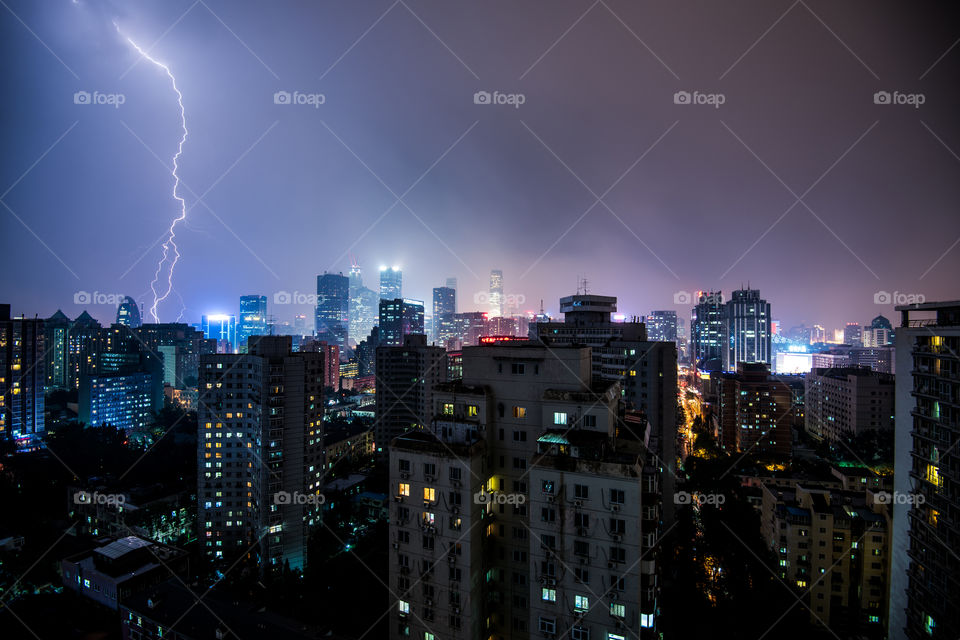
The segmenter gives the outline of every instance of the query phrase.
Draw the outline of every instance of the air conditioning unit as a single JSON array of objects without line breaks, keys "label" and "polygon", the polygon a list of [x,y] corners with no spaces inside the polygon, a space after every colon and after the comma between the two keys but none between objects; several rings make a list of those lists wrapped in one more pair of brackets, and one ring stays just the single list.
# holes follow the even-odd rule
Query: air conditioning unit
[{"label": "air conditioning unit", "polygon": [[583,506],[583,501],[580,499],[576,499],[574,502],[575,507],[579,507],[578,508]]},{"label": "air conditioning unit", "polygon": [[577,618],[581,618],[583,617],[585,612],[581,610],[574,610],[573,615]]},{"label": "air conditioning unit", "polygon": [[410,473],[409,472],[401,471],[400,474],[399,473],[401,479],[409,479],[410,475]]},{"label": "air conditioning unit", "polygon": [[607,565],[608,568],[612,568],[614,567],[614,563],[612,562],[608,562]]},{"label": "air conditioning unit", "polygon": [[454,506],[451,508],[451,512],[455,514],[459,514],[460,513],[460,509],[459,506]]},{"label": "air conditioning unit", "polygon": [[622,535],[620,534],[612,534],[612,536],[611,536],[614,541],[619,542],[622,540]]},{"label": "air conditioning unit", "polygon": [[619,504],[612,504],[611,506],[611,510],[614,512],[619,512],[621,507],[621,505]]},{"label": "air conditioning unit", "polygon": [[448,557],[448,563],[452,565],[456,563],[456,557],[452,555],[451,555],[449,556]]},{"label": "air conditioning unit", "polygon": [[456,488],[460,488],[461,484],[461,481],[457,479],[452,479],[451,482],[452,486]]},{"label": "air conditioning unit", "polygon": [[618,593],[616,592],[611,592],[610,596],[610,600],[613,601],[617,601],[618,599]]},{"label": "air conditioning unit", "polygon": [[425,475],[425,479],[427,482],[431,482],[431,483],[435,481],[435,477],[431,475]]},{"label": "air conditioning unit", "polygon": [[393,544],[393,549],[399,549],[399,543],[395,542]]},{"label": "air conditioning unit", "polygon": [[554,503],[556,498],[553,494],[546,494],[546,501],[550,503]]}]

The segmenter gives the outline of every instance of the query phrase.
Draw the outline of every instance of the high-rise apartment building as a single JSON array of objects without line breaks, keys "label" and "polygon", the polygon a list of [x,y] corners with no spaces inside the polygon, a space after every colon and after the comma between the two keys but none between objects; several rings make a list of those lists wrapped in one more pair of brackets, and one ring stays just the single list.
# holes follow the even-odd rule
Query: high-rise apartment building
[{"label": "high-rise apartment building", "polygon": [[392,300],[398,298],[402,298],[402,270],[398,267],[381,267],[379,277],[380,286],[379,295],[380,299]]},{"label": "high-rise apartment building", "polygon": [[379,306],[379,345],[398,346],[403,345],[405,336],[411,334],[424,334],[424,303],[418,300],[395,298],[397,299],[381,299]]},{"label": "high-rise apartment building", "polygon": [[200,545],[207,556],[228,566],[242,555],[260,566],[262,571],[300,570],[306,567],[308,534],[321,521],[320,489],[323,485],[323,354],[314,352],[294,353],[290,336],[254,336],[249,342],[247,354],[218,354],[201,356],[198,422],[198,516]]},{"label": "high-rise apartment building", "polygon": [[84,376],[91,375],[96,373],[103,342],[103,330],[100,324],[89,315],[87,311],[83,311],[71,324],[68,336],[68,362],[67,381],[69,389],[78,390]]},{"label": "high-rise apartment building", "polygon": [[726,303],[723,358],[724,371],[736,371],[739,363],[772,363],[771,355],[770,304],[761,298],[759,290],[749,289],[741,289],[732,291],[731,297]]},{"label": "high-rise apartment building", "polygon": [[722,373],[718,381],[720,437],[720,446],[728,452],[749,452],[756,457],[789,457],[792,451],[792,427],[794,420],[793,394],[789,385],[782,377],[771,374],[769,365],[762,363],[745,363],[741,362],[736,373]]},{"label": "high-rise apartment building", "polygon": [[488,639],[556,637],[645,637],[656,632],[655,542],[659,528],[659,491],[646,420],[622,421],[619,383],[593,383],[590,348],[569,346],[549,347],[536,341],[511,341],[463,349],[463,379],[436,387],[431,430],[408,433],[395,439],[390,447],[391,519],[390,587],[399,597],[391,612],[390,637]]},{"label": "high-rise apartment building", "polygon": [[456,311],[456,294],[454,289],[447,287],[435,287],[433,291],[433,340],[437,345],[445,346],[448,340],[454,339],[456,335],[455,315]]},{"label": "high-rise apartment building", "polygon": [[374,430],[376,447],[384,452],[392,439],[408,431],[427,427],[430,423],[434,387],[447,379],[446,351],[441,347],[427,344],[425,335],[412,334],[403,336],[402,345],[380,345],[376,350],[376,419]]},{"label": "high-rise apartment building", "polygon": [[916,640],[960,637],[960,608],[956,604],[960,589],[960,473],[960,355],[960,300],[897,307],[902,319],[896,331],[896,408],[894,489],[893,514],[894,526],[890,602],[890,636]]},{"label": "high-rise apartment building", "polygon": [[20,449],[29,449],[40,445],[40,437],[45,430],[44,411],[44,394],[46,382],[44,321],[40,319],[11,318],[10,305],[0,303],[0,437],[12,439]]},{"label": "high-rise apartment building", "polygon": [[846,345],[857,347],[862,345],[862,326],[858,323],[854,322],[852,323],[846,323],[843,332],[843,343]]},{"label": "high-rise apartment building", "polygon": [[659,311],[652,311],[645,319],[648,340],[655,341],[676,342],[678,338],[678,330],[677,313],[673,310],[663,310]]},{"label": "high-rise apartment building", "polygon": [[805,377],[805,431],[815,439],[835,442],[858,436],[869,431],[893,431],[895,412],[894,406],[895,394],[894,376],[858,367],[839,368],[814,368]]},{"label": "high-rise apartment building", "polygon": [[349,291],[349,278],[340,274],[325,273],[317,277],[317,296],[315,333],[317,338],[330,344],[337,344],[342,354],[348,349],[350,296]]},{"label": "high-rise apartment building", "polygon": [[691,335],[690,339],[692,364],[700,369],[710,371],[717,371],[722,369],[726,344],[724,339],[726,328],[726,308],[723,303],[722,293],[718,291],[702,292],[697,292],[697,301],[691,312]]},{"label": "high-rise apartment building", "polygon": [[250,336],[257,335],[267,335],[267,297],[260,295],[246,295],[240,297],[240,304],[239,321],[237,329],[237,339],[240,352],[246,352],[247,341]]}]

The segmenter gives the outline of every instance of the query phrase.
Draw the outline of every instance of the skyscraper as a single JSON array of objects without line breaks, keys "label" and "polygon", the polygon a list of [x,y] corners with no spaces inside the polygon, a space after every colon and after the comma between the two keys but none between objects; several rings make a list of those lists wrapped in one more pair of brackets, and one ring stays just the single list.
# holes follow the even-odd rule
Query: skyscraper
[{"label": "skyscraper", "polygon": [[693,365],[703,370],[720,370],[723,365],[724,354],[725,310],[722,293],[718,291],[702,292],[697,293],[697,304],[693,307],[691,315],[690,330],[691,357]]},{"label": "skyscraper", "polygon": [[69,353],[69,334],[71,322],[60,309],[54,315],[44,321],[44,326],[46,355],[45,360],[45,366],[47,378],[46,383],[47,389],[68,389]]},{"label": "skyscraper", "polygon": [[894,333],[890,321],[881,315],[874,318],[871,322],[870,326],[863,329],[862,334],[863,347],[882,347],[894,344]]},{"label": "skyscraper", "polygon": [[[458,282],[456,277],[448,277],[445,284],[446,288],[452,289],[454,292],[455,300],[456,302],[456,295]],[[457,310],[455,307],[454,311],[456,314]]]},{"label": "skyscraper", "polygon": [[677,315],[676,311],[670,310],[663,310],[661,311],[651,311],[645,320],[648,339],[652,341],[657,341],[676,342],[678,337]]},{"label": "skyscraper", "polygon": [[39,319],[11,318],[9,304],[0,304],[0,437],[13,439],[19,448],[32,448],[40,444],[40,436],[45,431],[44,414],[44,392],[46,381],[44,338],[44,321]]},{"label": "skyscraper", "polygon": [[491,317],[499,317],[503,316],[503,305],[504,301],[503,294],[503,274],[501,270],[491,270],[490,274],[488,303]]},{"label": "skyscraper", "polygon": [[349,323],[349,278],[340,274],[325,273],[317,277],[316,334],[317,338],[330,344],[336,344],[342,354],[348,349]]},{"label": "skyscraper", "polygon": [[240,298],[240,307],[239,322],[237,330],[237,339],[240,352],[245,352],[248,338],[254,335],[267,335],[267,296],[255,295],[247,295]]},{"label": "skyscraper", "polygon": [[116,324],[124,325],[133,328],[138,328],[142,325],[140,312],[138,306],[132,297],[126,296],[118,307],[116,320]]},{"label": "skyscraper", "polygon": [[349,274],[350,285],[349,294],[349,323],[348,338],[354,344],[358,343],[369,335],[373,327],[377,325],[379,296],[377,292],[363,285],[362,272],[359,264],[354,263]]},{"label": "skyscraper", "polygon": [[410,334],[424,334],[424,303],[418,300],[404,299],[397,298],[392,300],[382,299],[379,305],[379,345],[399,346],[404,344],[403,337]]},{"label": "skyscraper", "polygon": [[402,297],[402,273],[399,267],[380,267],[380,299],[392,300]]},{"label": "skyscraper", "polygon": [[322,400],[323,354],[314,352],[293,353],[291,336],[255,336],[249,341],[247,354],[201,356],[200,379],[198,462],[199,537],[205,555],[227,567],[242,555],[252,553],[262,571],[301,570],[307,565],[307,544],[310,530],[320,522],[320,489],[323,483],[323,404]]},{"label": "skyscraper", "polygon": [[862,329],[859,323],[853,322],[851,323],[847,323],[844,328],[844,336],[843,340],[844,344],[855,347],[858,347],[862,345]]},{"label": "skyscraper", "polygon": [[435,287],[433,291],[433,341],[444,347],[446,341],[456,336],[456,328],[454,319],[456,306],[456,295],[454,289],[447,287]]},{"label": "skyscraper", "polygon": [[893,520],[894,524],[890,588],[890,636],[912,640],[960,637],[960,609],[957,605],[957,595],[960,591],[960,561],[957,557],[960,541],[957,517],[960,512],[960,421],[960,300],[900,306],[901,322],[896,333],[896,400]]},{"label": "skyscraper", "polygon": [[725,371],[736,371],[740,362],[751,363],[761,362],[771,364],[770,304],[761,298],[758,290],[748,289],[734,290],[726,304],[723,361]]},{"label": "skyscraper", "polygon": [[223,353],[236,353],[238,345],[237,342],[237,317],[234,315],[220,314],[201,315],[201,328],[206,338],[216,340],[218,352]]}]

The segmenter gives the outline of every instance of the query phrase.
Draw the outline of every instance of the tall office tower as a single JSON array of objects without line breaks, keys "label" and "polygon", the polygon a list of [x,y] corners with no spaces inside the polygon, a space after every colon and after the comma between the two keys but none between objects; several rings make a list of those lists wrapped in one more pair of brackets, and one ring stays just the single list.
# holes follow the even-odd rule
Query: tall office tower
[{"label": "tall office tower", "polygon": [[676,342],[678,338],[678,323],[676,311],[670,310],[663,310],[661,311],[652,311],[645,321],[648,339],[652,341],[657,341]]},{"label": "tall office tower", "polygon": [[504,313],[503,279],[503,275],[501,270],[491,270],[489,282],[489,292],[488,301],[490,317],[502,317]]},{"label": "tall office tower", "polygon": [[843,330],[843,344],[851,346],[862,346],[862,329],[859,323],[853,322],[846,324]]},{"label": "tall office tower", "polygon": [[103,337],[103,330],[100,324],[84,310],[71,324],[68,336],[68,387],[72,390],[79,390],[81,382],[84,376],[95,374],[99,360],[99,354],[102,347]]},{"label": "tall office tower", "polygon": [[902,319],[896,333],[896,405],[894,495],[904,497],[893,501],[894,536],[893,540],[890,601],[890,637],[903,637],[912,640],[960,637],[960,609],[957,605],[957,595],[960,591],[960,528],[958,524],[960,503],[960,395],[960,300],[897,307]]},{"label": "tall office tower", "polygon": [[677,337],[678,357],[684,362],[689,362],[689,351],[690,347],[688,330],[686,325],[686,321],[684,318],[678,317],[677,322]]},{"label": "tall office tower", "polygon": [[349,329],[349,278],[340,274],[325,273],[317,277],[316,334],[317,338],[339,347],[341,353],[345,353],[348,347]]},{"label": "tall office tower", "polygon": [[404,335],[402,346],[381,345],[376,350],[376,419],[374,427],[375,440],[378,451],[385,451],[393,438],[410,430],[421,429],[429,425],[431,416],[433,387],[447,378],[446,351],[441,347],[428,345],[424,334]]},{"label": "tall office tower", "polygon": [[476,346],[480,344],[480,339],[485,335],[486,327],[487,313],[477,311],[475,312],[465,312],[455,314],[454,319],[456,339],[460,344],[460,346]]},{"label": "tall office tower", "polygon": [[59,309],[54,315],[44,321],[45,356],[46,386],[47,390],[62,389],[68,389],[69,353],[69,336],[71,320]]},{"label": "tall office tower", "polygon": [[822,344],[827,342],[827,336],[825,328],[822,325],[816,324],[810,329],[809,340],[809,344]]},{"label": "tall office tower", "polygon": [[381,300],[385,299],[390,300],[402,298],[402,272],[399,267],[380,267],[380,287],[379,296]]},{"label": "tall office tower", "polygon": [[892,431],[894,427],[894,375],[857,367],[840,368],[814,368],[805,377],[804,407],[805,411],[805,430],[812,438],[833,442],[857,436],[869,431]]},{"label": "tall office tower", "polygon": [[456,338],[456,329],[454,317],[456,312],[456,295],[454,289],[447,287],[435,287],[433,291],[433,341],[443,347],[449,339]]},{"label": "tall office tower", "polygon": [[323,484],[322,397],[323,355],[315,352],[293,353],[291,336],[253,336],[248,344],[248,354],[218,354],[201,356],[198,422],[198,517],[200,542],[207,556],[228,567],[242,555],[262,571],[301,570],[308,564],[307,547],[309,531],[321,521],[320,489]]},{"label": "tall office tower", "polygon": [[235,315],[219,314],[212,314],[210,315],[201,315],[201,321],[200,328],[208,339],[216,340],[217,346],[218,353],[237,353],[237,318]]},{"label": "tall office tower", "polygon": [[771,355],[770,304],[761,298],[759,290],[747,289],[734,290],[726,304],[725,320],[724,371],[736,371],[740,362],[751,363],[762,362],[768,365],[772,363]]},{"label": "tall office tower", "polygon": [[697,293],[697,304],[692,308],[690,325],[691,329],[691,354],[692,364],[702,370],[712,371],[721,370],[724,356],[726,321],[726,308],[723,303],[722,293],[718,291],[702,292]]},{"label": "tall office tower", "polygon": [[[531,337],[549,345],[578,344],[592,347],[593,357],[592,375],[595,382],[608,384],[617,381],[621,383],[626,409],[643,413],[652,425],[658,440],[661,444],[663,464],[666,470],[663,476],[664,492],[672,496],[675,486],[677,414],[677,351],[675,343],[648,341],[644,324],[639,322],[611,322],[611,316],[616,310],[616,297],[587,294],[560,298],[560,309],[564,314],[564,322],[537,323],[530,333]],[[673,523],[674,503],[668,500],[664,506],[664,518],[668,525]]]},{"label": "tall office tower", "polygon": [[349,274],[349,320],[348,337],[352,345],[357,343],[369,335],[372,328],[377,325],[379,296],[377,292],[370,289],[363,285],[362,273],[358,264],[354,263]]},{"label": "tall office tower", "polygon": [[0,304],[0,437],[12,439],[19,449],[31,449],[40,445],[40,437],[44,430],[44,392],[46,381],[44,333],[44,321],[39,319],[11,318],[10,304]]},{"label": "tall office tower", "polygon": [[237,339],[240,352],[246,352],[247,341],[250,336],[257,335],[267,335],[267,296],[255,295],[247,295],[240,298],[240,306],[239,321],[237,329]]},{"label": "tall office tower", "polygon": [[894,344],[894,332],[891,324],[889,320],[880,314],[872,320],[870,326],[863,329],[862,334],[862,342],[864,347],[884,347]]},{"label": "tall office tower", "polygon": [[[599,637],[639,637],[644,624],[655,624],[641,612],[656,609],[644,588],[653,585],[654,553],[642,558],[637,546],[653,543],[658,512],[646,489],[656,492],[655,482],[646,481],[655,465],[647,464],[650,441],[633,435],[643,431],[620,421],[619,383],[592,384],[590,348],[513,341],[463,349],[463,380],[441,384],[435,389],[432,430],[406,433],[390,443],[390,481],[397,500],[391,503],[390,532],[391,541],[390,584],[400,599],[391,612],[390,638],[452,637],[469,639],[542,637],[546,633],[584,638],[589,625]],[[642,521],[643,507],[650,520]]]},{"label": "tall office tower", "polygon": [[306,324],[307,316],[304,314],[298,314],[294,316],[293,327],[295,331],[300,335],[306,335]]},{"label": "tall office tower", "polygon": [[184,323],[160,323],[158,324],[145,324],[134,331],[148,350],[163,355],[163,382],[175,389],[197,388],[199,357],[204,351],[204,333]]},{"label": "tall office tower", "polygon": [[379,304],[379,344],[389,346],[402,346],[404,336],[411,334],[424,334],[424,302],[417,300],[396,298],[391,300],[382,299]]},{"label": "tall office tower", "polygon": [[124,325],[133,328],[137,328],[141,326],[142,322],[139,308],[134,299],[129,296],[125,296],[123,300],[118,307],[116,320],[116,324]]},{"label": "tall office tower", "polygon": [[719,400],[720,446],[729,453],[750,451],[753,456],[789,457],[792,451],[792,428],[794,417],[793,393],[789,385],[782,378],[771,374],[769,365],[762,363],[748,363],[740,362],[736,373],[723,373],[719,378],[718,390]]},{"label": "tall office tower", "polygon": [[[456,303],[456,297],[458,282],[456,277],[448,277],[445,283],[445,287],[454,290],[454,299]],[[455,313],[457,312],[456,305],[453,312]]]}]

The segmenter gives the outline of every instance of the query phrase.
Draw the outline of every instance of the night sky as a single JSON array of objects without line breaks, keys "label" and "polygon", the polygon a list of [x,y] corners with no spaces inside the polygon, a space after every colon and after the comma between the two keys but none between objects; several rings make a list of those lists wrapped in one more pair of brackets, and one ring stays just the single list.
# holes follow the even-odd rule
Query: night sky
[{"label": "night sky", "polygon": [[[751,285],[761,291],[784,326],[819,323],[831,328],[894,311],[873,301],[877,291],[956,300],[960,255],[960,88],[960,23],[945,3],[784,1],[712,2],[561,1],[399,2],[168,0],[126,2],[5,0],[0,12],[0,43],[4,60],[0,175],[3,300],[25,315],[80,314],[76,291],[128,294],[147,305],[165,231],[177,213],[169,168],[180,134],[177,104],[168,79],[119,36],[112,22],[173,70],[183,95],[189,132],[179,169],[189,214],[177,234],[182,257],[172,280],[177,294],[159,308],[162,321],[183,320],[196,323],[204,312],[236,312],[240,294],[313,293],[317,273],[349,270],[353,254],[374,286],[380,264],[403,266],[405,296],[424,299],[450,275],[459,278],[460,310],[472,309],[474,293],[486,290],[490,268],[503,269],[505,292],[525,296],[524,309],[551,309],[586,276],[591,292],[618,296],[627,315],[672,307],[689,319],[689,306],[673,304],[675,292]],[[324,94],[323,105],[274,104],[276,91]],[[74,104],[76,91],[123,94],[123,105]],[[474,103],[477,91],[523,94],[523,105]],[[87,307],[100,321],[112,322],[116,309],[106,304]],[[270,305],[280,322],[310,308]],[[874,104],[878,91],[923,104]],[[722,104],[675,104],[677,91]]]}]

